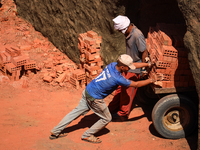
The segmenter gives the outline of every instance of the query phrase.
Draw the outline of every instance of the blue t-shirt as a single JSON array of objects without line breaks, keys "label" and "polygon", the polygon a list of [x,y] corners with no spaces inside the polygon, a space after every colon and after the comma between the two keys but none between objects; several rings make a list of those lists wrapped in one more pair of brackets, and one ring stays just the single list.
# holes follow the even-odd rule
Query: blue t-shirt
[{"label": "blue t-shirt", "polygon": [[131,81],[122,76],[122,75],[116,68],[117,63],[115,62],[113,62],[111,63],[105,67],[103,71],[94,79],[87,85],[86,89],[90,96],[91,96],[96,99],[102,99],[109,95],[110,94],[120,85],[128,87],[131,83]]}]

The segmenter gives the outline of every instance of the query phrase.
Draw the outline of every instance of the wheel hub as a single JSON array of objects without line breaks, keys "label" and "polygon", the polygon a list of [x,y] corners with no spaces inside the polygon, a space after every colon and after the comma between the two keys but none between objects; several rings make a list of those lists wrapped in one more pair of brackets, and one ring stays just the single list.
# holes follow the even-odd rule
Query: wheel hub
[{"label": "wheel hub", "polygon": [[167,116],[167,120],[171,123],[173,124],[176,123],[180,122],[179,113],[178,111],[174,111],[170,112]]},{"label": "wheel hub", "polygon": [[169,111],[165,113],[163,121],[163,123],[165,126],[167,128],[172,131],[176,131],[183,130],[183,127],[187,125],[189,123],[190,119],[191,118],[187,115],[189,114],[184,112],[187,110],[182,110],[179,106],[179,110],[177,107],[177,109],[169,110]]}]

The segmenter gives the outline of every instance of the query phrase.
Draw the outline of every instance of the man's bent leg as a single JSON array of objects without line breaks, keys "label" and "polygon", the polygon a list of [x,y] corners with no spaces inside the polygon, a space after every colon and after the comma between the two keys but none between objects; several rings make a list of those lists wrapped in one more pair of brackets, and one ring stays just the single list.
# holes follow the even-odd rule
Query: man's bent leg
[{"label": "man's bent leg", "polygon": [[51,131],[51,133],[57,136],[58,136],[63,129],[74,120],[80,116],[81,115],[83,115],[87,113],[90,109],[88,106],[87,101],[85,95],[85,89],[82,94],[82,97],[77,107],[74,109],[63,118],[58,125],[54,127]]},{"label": "man's bent leg", "polygon": [[101,118],[99,119],[101,120],[99,120],[86,131],[85,132],[82,136],[82,140],[84,138],[91,137],[89,136],[93,135],[99,131],[104,127],[110,122],[112,118],[108,108],[103,99],[96,99],[92,102],[88,102],[92,111]]}]

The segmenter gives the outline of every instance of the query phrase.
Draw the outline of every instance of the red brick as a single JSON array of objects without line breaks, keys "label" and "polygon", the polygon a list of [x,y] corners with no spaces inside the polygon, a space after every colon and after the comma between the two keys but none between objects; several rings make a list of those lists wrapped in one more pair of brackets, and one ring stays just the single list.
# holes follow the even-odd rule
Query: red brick
[{"label": "red brick", "polygon": [[101,41],[102,43],[101,35],[100,37],[96,39],[96,46],[95,44],[96,48],[100,48],[101,46]]},{"label": "red brick", "polygon": [[86,84],[86,78],[85,80],[81,80],[81,88],[85,88]]},{"label": "red brick", "polygon": [[171,68],[173,69],[177,69],[178,65],[178,63],[171,63]]},{"label": "red brick", "polygon": [[163,74],[163,79],[164,81],[168,81],[171,80],[171,75],[169,74]]},{"label": "red brick", "polygon": [[11,55],[13,57],[15,57],[21,55],[21,50],[16,47],[11,46],[10,48],[9,46],[5,48],[5,51]]},{"label": "red brick", "polygon": [[75,79],[79,80],[82,80],[86,78],[85,71],[80,69],[76,69],[78,70],[74,70],[72,73],[72,75]]},{"label": "red brick", "polygon": [[90,45],[96,45],[96,41],[93,39],[89,37],[86,37],[84,40],[84,42]]},{"label": "red brick", "polygon": [[179,60],[175,57],[172,57],[172,62],[177,62]]},{"label": "red brick", "polygon": [[150,54],[151,46],[149,42],[148,42],[146,44],[147,50]]},{"label": "red brick", "polygon": [[89,61],[94,61],[96,59],[101,58],[101,56],[99,52],[91,54],[90,52],[86,51],[85,52],[86,56],[86,60]]},{"label": "red brick", "polygon": [[31,61],[25,64],[24,67],[25,70],[31,69],[35,69],[36,67],[36,62],[33,60],[31,60]]},{"label": "red brick", "polygon": [[83,34],[79,34],[79,38],[84,41],[84,40],[87,36],[87,33],[81,33]]},{"label": "red brick", "polygon": [[29,62],[30,59],[29,58],[27,55],[20,55],[22,56],[12,57],[12,63],[18,67],[19,66],[25,65],[25,64]]},{"label": "red brick", "polygon": [[158,68],[160,69],[156,69],[156,73],[165,73],[166,69],[162,69]]},{"label": "red brick", "polygon": [[15,72],[16,71],[16,67],[13,63],[9,63],[5,65],[6,69],[7,70],[11,73]]},{"label": "red brick", "polygon": [[171,46],[172,45],[172,41],[170,37],[166,34],[160,30],[158,32],[160,39],[161,43],[166,46]]},{"label": "red brick", "polygon": [[4,53],[0,53],[0,58],[2,62],[6,62],[6,57]]},{"label": "red brick", "polygon": [[50,83],[53,79],[52,77],[48,76],[44,76],[43,80]]},{"label": "red brick", "polygon": [[78,48],[81,54],[84,53],[85,53],[86,49],[81,47],[79,43],[78,44]]},{"label": "red brick", "polygon": [[57,74],[55,70],[54,72],[51,72],[50,75],[52,78],[56,78]]},{"label": "red brick", "polygon": [[89,71],[90,75],[94,75],[98,74],[98,71],[96,70],[94,70],[90,72]]},{"label": "red brick", "polygon": [[84,48],[84,41],[80,38],[78,38],[79,44],[81,48]]},{"label": "red brick", "polygon": [[101,66],[99,67],[103,66],[104,62],[103,61],[99,61],[98,63],[97,61],[97,66]]},{"label": "red brick", "polygon": [[17,70],[16,72],[15,81],[18,81],[20,76],[20,70]]},{"label": "red brick", "polygon": [[167,83],[167,87],[170,88],[174,88],[175,87],[174,82],[175,81],[170,81]]},{"label": "red brick", "polygon": [[57,73],[63,73],[63,70],[62,65],[57,65],[56,68],[55,68]]},{"label": "red brick", "polygon": [[87,36],[94,39],[98,38],[98,34],[95,32],[91,30],[92,31],[87,31]]},{"label": "red brick", "polygon": [[172,46],[163,46],[163,55],[165,56],[174,57],[178,57],[178,51]]},{"label": "red brick", "polygon": [[6,61],[10,61],[9,62],[11,61],[11,55],[9,53],[5,52],[4,51],[4,55],[6,56]]},{"label": "red brick", "polygon": [[172,57],[164,56],[163,57],[163,61],[168,62],[172,62]]},{"label": "red brick", "polygon": [[87,49],[90,53],[93,53],[100,52],[101,49],[100,48],[96,48],[93,44],[92,46],[88,46]]},{"label": "red brick", "polygon": [[33,47],[30,45],[22,45],[21,47],[20,45],[20,50],[29,50]]},{"label": "red brick", "polygon": [[79,89],[79,85],[80,87],[79,82],[77,79],[76,79],[72,77],[71,76],[69,81],[73,86],[74,88]]},{"label": "red brick", "polygon": [[100,74],[103,70],[104,69],[99,69],[98,71],[97,69],[97,74]]},{"label": "red brick", "polygon": [[84,64],[86,61],[86,59],[82,57],[80,57],[79,61],[80,59],[80,63]]},{"label": "red brick", "polygon": [[171,63],[170,62],[158,61],[157,60],[156,65],[158,68],[170,68],[171,67]]},{"label": "red brick", "polygon": [[55,79],[56,82],[60,83],[64,81],[66,77],[67,73],[65,72],[61,74],[60,74],[58,78]]}]

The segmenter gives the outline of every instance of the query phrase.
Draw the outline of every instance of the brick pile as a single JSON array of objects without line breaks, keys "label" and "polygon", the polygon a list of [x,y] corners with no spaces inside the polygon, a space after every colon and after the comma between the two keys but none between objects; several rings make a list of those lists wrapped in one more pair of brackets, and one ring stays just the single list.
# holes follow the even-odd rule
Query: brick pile
[{"label": "brick pile", "polygon": [[5,49],[1,50],[0,55],[0,70],[6,75],[10,78],[10,80],[14,81],[18,81],[21,75],[26,75],[31,74],[29,73],[33,71],[35,72],[37,68],[36,66],[36,62],[34,60],[30,60],[29,56],[21,53],[21,51],[19,48],[12,46],[6,46]]},{"label": "brick pile", "polygon": [[86,77],[86,83],[88,84],[97,76],[102,72],[102,68],[103,64],[102,57],[100,52],[101,50],[101,44],[102,40],[101,36],[97,36],[99,35],[95,32],[91,30],[92,31],[88,31],[85,33],[79,34],[79,39],[78,37],[79,43],[78,41],[78,46],[80,53],[80,68],[83,69],[81,68],[85,69]]},{"label": "brick pile", "polygon": [[189,63],[187,55],[187,51],[184,47],[183,38],[184,35],[186,30],[184,25],[177,24],[169,24],[159,23],[154,27],[150,27],[146,41],[147,41],[147,50],[148,50],[151,62],[156,64],[151,70],[149,74],[150,77],[153,73],[163,75],[163,81],[160,82],[160,86],[163,88],[187,87],[189,87],[195,86],[195,85],[191,71],[189,67]]},{"label": "brick pile", "polygon": [[53,86],[57,86],[58,85],[62,87],[65,86],[65,83],[70,81],[70,77],[72,76],[72,72],[77,69],[77,67],[74,63],[67,60],[65,55],[61,54],[61,52],[60,52],[55,49],[55,51],[54,51],[49,54],[50,56],[50,58],[48,58],[41,63],[41,65],[42,71],[41,69],[43,81],[47,82],[48,83]]}]

